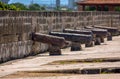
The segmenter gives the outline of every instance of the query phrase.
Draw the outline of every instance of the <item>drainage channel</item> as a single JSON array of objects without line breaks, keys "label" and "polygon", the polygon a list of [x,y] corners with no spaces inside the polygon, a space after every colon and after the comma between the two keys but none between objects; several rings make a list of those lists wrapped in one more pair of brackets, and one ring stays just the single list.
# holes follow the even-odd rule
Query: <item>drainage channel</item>
[{"label": "drainage channel", "polygon": [[86,69],[80,70],[80,74],[109,74],[116,73],[120,73],[120,68],[100,68],[96,69]]},{"label": "drainage channel", "polygon": [[118,67],[114,67],[116,68],[100,68],[90,69],[92,68],[88,69],[70,69],[66,70],[68,69],[64,70],[60,70],[46,71],[23,71],[17,72],[13,74],[8,75],[1,78],[1,79],[14,78],[21,78],[36,77],[45,77],[60,76],[69,76],[74,75],[78,75],[82,74],[80,75],[89,74],[115,74],[120,73],[120,68]]},{"label": "drainage channel", "polygon": [[83,63],[97,63],[110,62],[120,62],[120,58],[92,58],[88,59],[84,59],[72,60],[65,60],[55,61],[44,65],[59,65],[66,64],[70,64]]},{"label": "drainage channel", "polygon": [[68,69],[62,70],[48,71],[40,71],[40,73],[57,73],[70,74],[110,74],[115,73],[113,74],[118,73],[120,73],[120,67],[116,67],[112,68],[111,67],[107,68],[95,68],[81,69]]},{"label": "drainage channel", "polygon": [[[105,74],[116,73],[120,73],[120,66],[116,66],[118,67],[113,67],[109,68],[111,67],[103,68],[105,67],[101,68],[103,67],[99,68],[93,68],[95,67],[91,68],[89,68],[87,69],[88,68],[82,69],[74,69],[68,70],[70,69],[66,70],[52,71],[52,73],[61,73],[65,72],[63,73],[77,74]],[[100,63],[111,62],[115,63],[113,62],[120,62],[120,58],[87,58],[89,59],[85,59],[71,60],[64,60],[56,61],[46,64],[47,65],[58,65],[73,64],[77,64],[80,63],[78,64],[87,63]]]}]

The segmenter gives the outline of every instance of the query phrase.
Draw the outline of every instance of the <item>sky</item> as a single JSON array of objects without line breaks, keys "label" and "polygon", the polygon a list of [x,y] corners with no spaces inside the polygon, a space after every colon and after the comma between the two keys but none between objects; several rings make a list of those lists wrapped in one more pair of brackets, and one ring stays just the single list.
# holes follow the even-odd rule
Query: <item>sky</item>
[{"label": "sky", "polygon": [[[57,0],[33,0],[33,2],[36,3],[44,5],[44,4],[51,5],[55,5],[55,1]],[[17,2],[24,3],[25,5],[29,5],[32,1],[32,0],[10,0],[9,2],[10,3],[8,4]],[[68,4],[68,0],[61,0],[61,5],[67,5]]]}]

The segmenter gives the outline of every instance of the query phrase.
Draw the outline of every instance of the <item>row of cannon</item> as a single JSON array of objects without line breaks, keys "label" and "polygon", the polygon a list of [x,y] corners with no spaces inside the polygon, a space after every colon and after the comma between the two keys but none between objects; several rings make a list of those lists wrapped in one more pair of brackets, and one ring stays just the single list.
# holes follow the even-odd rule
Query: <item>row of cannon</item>
[{"label": "row of cannon", "polygon": [[63,32],[50,32],[47,36],[47,34],[36,33],[32,33],[32,40],[35,41],[43,43],[47,43],[49,46],[49,55],[61,55],[62,53],[61,54],[61,49],[68,46],[71,46],[71,51],[78,51],[82,50],[82,48],[81,44],[85,44],[85,47],[93,47],[95,45],[101,45],[101,43],[104,43],[104,38],[107,38],[108,41],[111,41],[113,36],[118,35],[120,34],[118,29],[114,27],[110,27],[94,26],[88,26],[83,28],[77,29],[64,29]]}]

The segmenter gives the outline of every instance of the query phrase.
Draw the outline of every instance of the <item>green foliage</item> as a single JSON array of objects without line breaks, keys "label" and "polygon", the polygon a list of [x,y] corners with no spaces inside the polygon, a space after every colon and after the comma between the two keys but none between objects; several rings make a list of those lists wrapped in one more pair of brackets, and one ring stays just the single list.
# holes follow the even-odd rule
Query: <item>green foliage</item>
[{"label": "green foliage", "polygon": [[61,11],[61,7],[57,7],[53,9],[56,11]]},{"label": "green foliage", "polygon": [[16,10],[14,11],[22,10],[33,10],[44,11],[45,9],[45,7],[41,6],[38,4],[30,4],[28,7],[21,3],[16,3],[8,4],[2,3],[0,0],[0,10]]},{"label": "green foliage", "polygon": [[47,9],[43,6],[41,6],[41,10],[45,10]]},{"label": "green foliage", "polygon": [[65,10],[68,12],[72,12],[74,10],[70,9]]},{"label": "green foliage", "polygon": [[95,7],[93,6],[88,6],[84,9],[87,11],[96,11]]},{"label": "green foliage", "polygon": [[[88,11],[96,11],[96,8],[93,6],[87,6],[85,10]],[[105,6],[103,10],[104,11],[108,11],[109,10],[108,7],[109,6]],[[115,6],[115,11],[120,11],[120,7],[118,5],[116,8]],[[102,11],[101,7],[98,7],[98,11]]]},{"label": "green foliage", "polygon": [[41,6],[38,4],[30,4],[29,6],[29,10],[35,10],[44,11],[45,9],[45,7]]},{"label": "green foliage", "polygon": [[13,5],[11,5],[3,3],[0,1],[0,10],[16,10],[16,11],[20,10],[20,9]]},{"label": "green foliage", "polygon": [[116,11],[120,11],[120,7],[116,7],[115,9]]},{"label": "green foliage", "polygon": [[14,5],[15,6],[21,10],[28,10],[28,9],[24,4],[20,3],[13,3],[9,5]]}]

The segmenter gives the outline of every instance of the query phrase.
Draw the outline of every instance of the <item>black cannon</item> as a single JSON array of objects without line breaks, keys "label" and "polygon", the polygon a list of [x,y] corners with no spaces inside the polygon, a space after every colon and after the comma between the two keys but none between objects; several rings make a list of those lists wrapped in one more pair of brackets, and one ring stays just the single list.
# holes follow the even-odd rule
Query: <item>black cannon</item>
[{"label": "black cannon", "polygon": [[119,33],[120,36],[120,30],[118,31]]},{"label": "black cannon", "polygon": [[85,47],[92,47],[93,45],[94,37],[94,33],[93,35],[92,31],[88,31],[83,29],[79,30],[71,29],[64,29],[63,32],[66,33],[71,33],[80,34],[91,35],[93,40],[93,41],[90,42],[85,44]]},{"label": "black cannon", "polygon": [[37,33],[33,33],[32,36],[32,40],[35,41],[43,43],[45,43],[49,44],[49,49],[50,55],[61,55],[61,48],[65,46],[65,44],[67,44],[64,38],[63,37],[59,37],[45,34]]},{"label": "black cannon", "polygon": [[119,31],[118,28],[114,27],[108,27],[104,26],[106,27],[102,26],[93,26],[94,28],[105,29],[110,33],[111,33],[112,37],[113,36],[119,35]]},{"label": "black cannon", "polygon": [[88,31],[83,29],[75,30],[77,29],[64,29],[63,32],[67,33],[71,33],[84,34],[89,35],[89,34],[93,35],[92,31]]},{"label": "black cannon", "polygon": [[64,37],[67,41],[71,41],[72,42],[71,51],[78,51],[82,49],[81,44],[83,44],[88,43],[92,41],[92,35],[78,34],[71,33],[67,33],[53,32],[48,33],[51,35],[62,37]]},{"label": "black cannon", "polygon": [[118,28],[114,27],[108,27],[104,26],[106,27],[100,26],[92,26],[95,28],[106,29],[108,32],[107,40],[110,41],[112,40],[112,36],[114,36],[119,35],[119,31]]},{"label": "black cannon", "polygon": [[96,38],[95,37],[96,41],[95,39],[95,45],[100,45],[101,42],[104,42],[104,38],[107,37],[108,33],[108,31],[104,29],[100,29],[91,27],[85,27],[85,30],[91,30],[95,36]]}]

